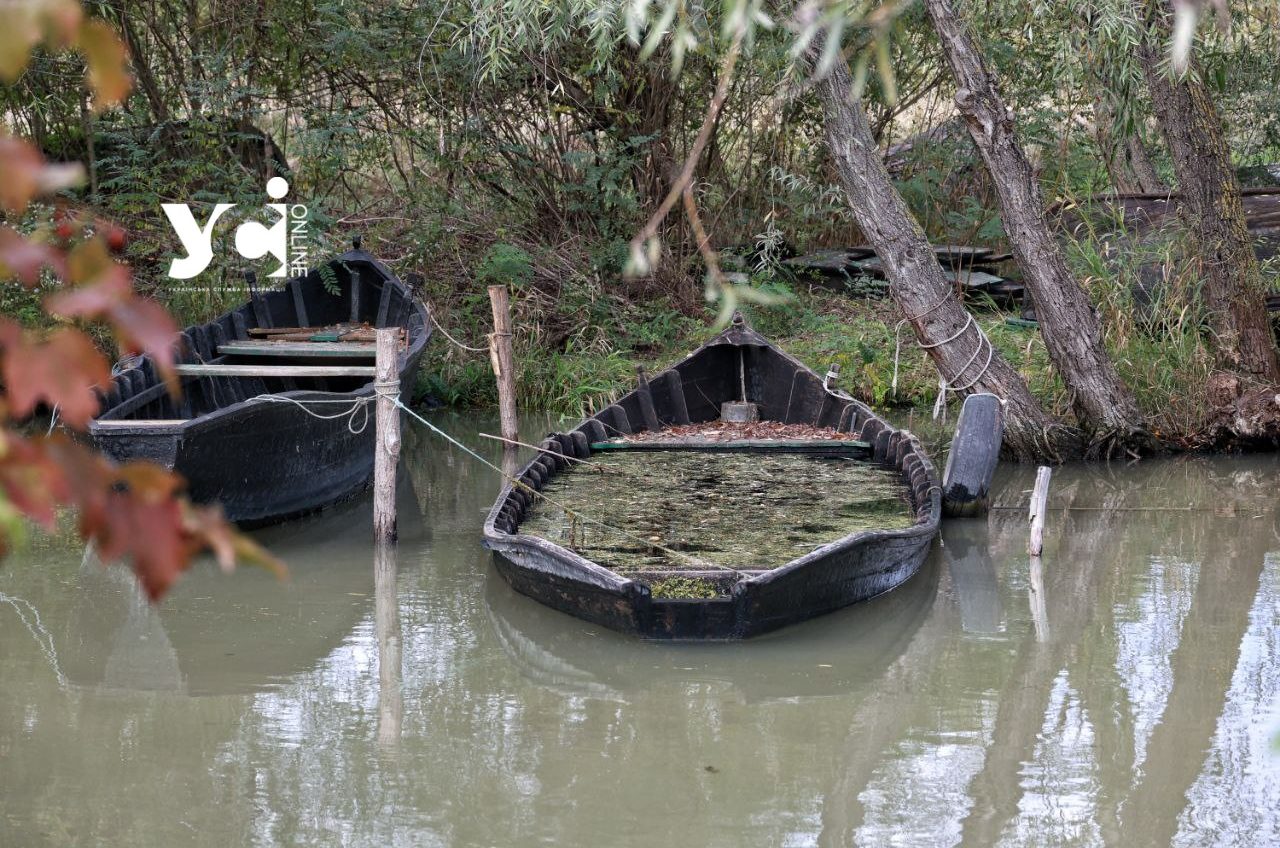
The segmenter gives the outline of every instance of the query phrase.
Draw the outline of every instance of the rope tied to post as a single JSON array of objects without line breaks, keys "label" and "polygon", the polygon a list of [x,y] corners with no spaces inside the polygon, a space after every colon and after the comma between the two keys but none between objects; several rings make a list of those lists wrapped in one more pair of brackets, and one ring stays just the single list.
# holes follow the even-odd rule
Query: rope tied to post
[{"label": "rope tied to post", "polygon": [[463,350],[471,352],[486,352],[489,347],[481,347],[471,346],[461,342],[452,336],[440,323],[435,316],[436,311],[430,302],[424,301],[427,311],[428,316],[432,324],[450,343]]},{"label": "rope tied to post", "polygon": [[[375,397],[350,398],[346,397],[330,399],[324,398],[310,398],[302,399],[276,394],[260,394],[246,400],[250,402],[283,403],[294,405],[308,415],[318,420],[334,420],[346,417],[348,430],[354,435],[359,435],[366,429],[369,422],[368,407]],[[324,405],[341,404],[348,407],[333,414],[322,414],[309,408],[309,405]],[[363,413],[358,427],[355,422],[358,413]]]},{"label": "rope tied to post", "polygon": [[[957,385],[952,385],[942,372],[941,368],[935,365],[939,375],[939,391],[933,407],[932,418],[946,420],[946,398],[948,392],[959,394],[973,388],[986,374],[994,358],[994,346],[971,313],[965,310],[966,320],[960,329],[947,338],[928,344],[916,341],[921,350],[930,350],[957,340],[973,327],[979,335],[975,351],[953,377]],[[900,333],[903,326],[926,317],[949,301],[953,294],[949,292],[931,306],[917,315],[905,317],[896,323],[894,328],[895,342],[894,365],[891,389],[895,400],[897,395],[901,341]],[[985,343],[987,355],[984,365],[968,383],[959,386],[959,380],[977,360],[982,352]]]},{"label": "rope tied to post", "polygon": [[[490,351],[490,346],[473,346],[463,343],[450,334],[435,317],[435,310],[429,302],[424,302],[427,308],[428,316],[433,326],[451,343],[458,348],[468,352],[483,353]],[[509,331],[501,332],[494,331],[485,335],[492,345],[492,340],[496,338],[511,338],[515,334]]]}]

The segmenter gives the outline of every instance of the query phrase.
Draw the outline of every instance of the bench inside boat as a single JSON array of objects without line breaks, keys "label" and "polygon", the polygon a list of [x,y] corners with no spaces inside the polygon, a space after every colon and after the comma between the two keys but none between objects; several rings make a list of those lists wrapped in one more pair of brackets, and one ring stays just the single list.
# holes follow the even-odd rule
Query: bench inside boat
[{"label": "bench inside boat", "polygon": [[119,372],[101,398],[102,412],[94,424],[103,429],[177,425],[260,395],[298,392],[349,393],[371,382],[374,375],[374,333],[376,327],[399,326],[404,339],[405,323],[415,311],[408,298],[396,286],[379,284],[355,267],[334,266],[341,294],[333,294],[317,273],[289,281],[283,290],[257,294],[245,305],[206,324],[190,327],[181,334],[178,371],[182,396],[173,398],[150,360],[144,358]]}]

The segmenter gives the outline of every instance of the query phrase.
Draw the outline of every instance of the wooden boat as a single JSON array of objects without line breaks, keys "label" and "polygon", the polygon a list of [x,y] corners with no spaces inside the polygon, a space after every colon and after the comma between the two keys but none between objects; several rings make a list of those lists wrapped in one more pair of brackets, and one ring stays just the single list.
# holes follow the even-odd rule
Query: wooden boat
[{"label": "wooden boat", "polygon": [[199,503],[220,503],[231,521],[252,526],[273,523],[339,502],[361,491],[371,478],[373,465],[374,327],[399,327],[404,331],[399,370],[401,384],[410,387],[432,327],[426,313],[395,274],[358,246],[329,262],[326,268],[289,281],[285,289],[253,295],[247,303],[205,324],[183,330],[179,345],[181,398],[172,398],[149,358],[141,358],[120,369],[103,394],[100,414],[89,426],[90,435],[101,450],[116,460],[148,459],[174,469],[186,478],[190,498]]},{"label": "wooden boat", "polygon": [[[639,387],[567,433],[554,434],[540,444],[540,452],[518,475],[518,485],[506,484],[488,515],[483,540],[494,553],[497,570],[518,591],[552,607],[622,632],[660,639],[739,639],[808,619],[894,589],[915,574],[925,558],[942,516],[941,488],[934,468],[915,436],[891,426],[864,405],[839,390],[736,318],[730,327],[671,368],[647,380],[642,374]],[[833,428],[840,433],[857,434],[858,441],[762,444],[713,444],[671,441],[636,444],[648,450],[716,450],[849,451],[900,473],[914,522],[902,529],[872,529],[833,539],[780,566],[766,569],[735,562],[733,570],[709,572],[692,567],[665,573],[716,582],[719,592],[711,598],[655,597],[650,579],[620,575],[605,562],[593,562],[570,549],[520,530],[534,501],[550,480],[565,472],[570,458],[585,459],[597,452],[620,447],[607,437],[719,419],[722,403],[742,400],[755,404],[760,420]]]}]

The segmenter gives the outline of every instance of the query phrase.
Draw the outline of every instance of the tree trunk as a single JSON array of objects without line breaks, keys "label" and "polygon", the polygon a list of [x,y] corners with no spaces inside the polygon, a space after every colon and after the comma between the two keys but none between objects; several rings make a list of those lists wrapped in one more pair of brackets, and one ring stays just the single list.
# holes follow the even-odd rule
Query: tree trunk
[{"label": "tree trunk", "polygon": [[1157,174],[1146,145],[1137,131],[1126,133],[1122,155],[1127,166],[1137,179],[1138,189],[1140,193],[1156,193],[1169,191],[1168,187]]},{"label": "tree trunk", "polygon": [[1194,239],[1203,269],[1203,289],[1219,367],[1253,382],[1270,385],[1280,382],[1280,367],[1265,304],[1260,268],[1245,219],[1239,183],[1232,164],[1221,121],[1211,95],[1199,77],[1194,61],[1183,76],[1174,79],[1162,61],[1162,45],[1167,43],[1170,31],[1170,12],[1166,0],[1136,0],[1140,21],[1145,16],[1146,28],[1138,50],[1154,109],[1171,154],[1183,201],[1179,207],[1189,236]]},{"label": "tree trunk", "polygon": [[1071,393],[1073,408],[1082,425],[1099,433],[1106,441],[1146,441],[1146,424],[1131,393],[1120,379],[1106,349],[1098,316],[1089,298],[1065,264],[1059,245],[1050,231],[1037,178],[1014,133],[1014,114],[1006,105],[970,34],[947,0],[926,0],[925,4],[957,84],[956,101],[995,186],[1005,230],[1034,301],[1042,335],[1051,361]]},{"label": "tree trunk", "polygon": [[[1021,461],[1047,457],[1057,460],[1079,449],[1078,434],[1054,421],[1031,395],[1023,379],[990,344],[956,297],[923,232],[892,183],[879,148],[875,142],[860,101],[852,97],[853,83],[847,63],[837,60],[828,76],[817,83],[825,114],[825,136],[856,221],[884,263],[894,299],[946,381],[964,392],[990,392],[1003,399],[1006,446]],[[811,57],[821,53],[821,36],[811,48]]]},{"label": "tree trunk", "polygon": [[1123,132],[1122,138],[1116,138],[1115,113],[1110,104],[1111,94],[1100,90],[1095,96],[1094,108],[1095,130],[1096,139],[1108,173],[1117,191],[1123,193],[1151,193],[1168,192],[1168,188],[1158,176],[1142,138],[1136,131]]},{"label": "tree trunk", "polygon": [[162,124],[168,122],[170,115],[164,96],[158,85],[147,58],[146,52],[131,24],[130,15],[125,2],[120,2],[114,10],[129,53],[130,62],[143,90],[154,121]]}]

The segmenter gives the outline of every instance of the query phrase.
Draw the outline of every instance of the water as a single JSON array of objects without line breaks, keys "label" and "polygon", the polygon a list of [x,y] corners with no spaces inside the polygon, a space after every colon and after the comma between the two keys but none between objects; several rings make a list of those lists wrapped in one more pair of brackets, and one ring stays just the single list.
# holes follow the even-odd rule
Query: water
[{"label": "water", "polygon": [[519,531],[557,542],[619,573],[631,576],[682,570],[776,568],[844,536],[870,529],[897,529],[911,526],[915,519],[908,490],[897,471],[847,456],[744,452],[634,451],[598,452],[589,464],[580,464],[554,477],[543,490],[547,500],[535,501]]},{"label": "water", "polygon": [[[250,568],[228,577],[202,565],[157,609],[141,603],[120,570],[101,571],[65,538],[38,542],[0,568],[0,845],[644,845],[1275,845],[1280,839],[1280,546],[1280,460],[1271,456],[1063,469],[1054,474],[1049,521],[1042,569],[1027,564],[1025,504],[1034,469],[1004,468],[989,519],[951,523],[919,576],[884,598],[741,645],[666,645],[634,642],[542,607],[511,592],[494,573],[476,535],[496,487],[491,471],[411,433],[401,505],[402,538],[395,561],[373,563],[367,500],[325,517],[260,534],[292,567],[288,584]],[[473,433],[489,422],[444,418],[455,431]]]}]

